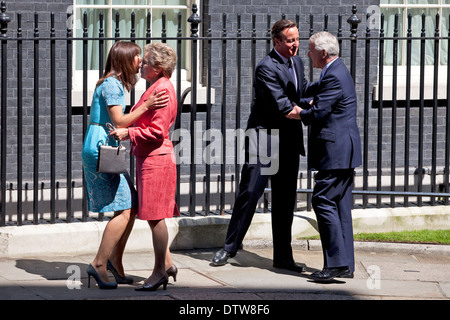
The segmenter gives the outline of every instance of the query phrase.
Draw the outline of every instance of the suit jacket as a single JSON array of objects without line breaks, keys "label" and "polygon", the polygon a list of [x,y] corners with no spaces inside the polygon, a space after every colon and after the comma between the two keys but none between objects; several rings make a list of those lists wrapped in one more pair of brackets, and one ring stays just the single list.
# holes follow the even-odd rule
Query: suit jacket
[{"label": "suit jacket", "polygon": [[253,128],[260,129],[279,129],[280,135],[280,148],[291,148],[294,153],[305,155],[303,140],[302,125],[300,121],[289,119],[285,117],[293,108],[293,102],[300,106],[300,101],[307,83],[304,74],[304,65],[301,58],[297,56],[293,57],[297,80],[297,89],[287,66],[275,50],[272,50],[267,56],[262,59],[256,67],[254,81],[255,97],[252,106],[247,126],[247,129]]},{"label": "suit jacket", "polygon": [[159,92],[165,90],[169,96],[169,102],[167,107],[150,110],[133,123],[133,125],[128,129],[131,142],[131,154],[141,157],[145,157],[153,155],[171,153],[173,149],[173,145],[169,137],[169,131],[175,120],[177,115],[177,103],[175,90],[170,80],[166,77],[162,77],[156,81],[153,85],[149,87],[138,102],[132,109],[133,110],[140,107],[145,100],[156,90]]},{"label": "suit jacket", "polygon": [[347,68],[340,58],[337,58],[327,69],[320,83],[318,82],[311,83],[307,88],[305,94],[313,97],[313,106],[301,112],[301,119],[304,124],[310,126],[310,136],[308,142],[308,168],[315,170],[350,169],[362,165],[361,144],[359,131],[356,120],[357,112],[357,101],[354,83],[352,78]]}]

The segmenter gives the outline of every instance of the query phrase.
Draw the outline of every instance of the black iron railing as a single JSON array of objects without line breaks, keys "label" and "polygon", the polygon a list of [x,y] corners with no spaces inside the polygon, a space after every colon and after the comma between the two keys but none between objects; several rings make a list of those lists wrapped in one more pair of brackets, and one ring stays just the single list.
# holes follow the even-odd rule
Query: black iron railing
[{"label": "black iron railing", "polygon": [[[244,129],[252,98],[252,73],[258,61],[271,50],[270,27],[275,20],[269,14],[266,18],[266,30],[257,30],[256,15],[251,15],[251,30],[241,30],[242,15],[222,15],[221,30],[213,30],[211,16],[202,22],[194,5],[189,19],[190,35],[182,37],[184,24],[179,14],[177,33],[168,37],[163,24],[163,33],[157,36],[149,32],[139,37],[134,30],[134,14],[131,18],[131,30],[120,30],[118,16],[114,38],[105,38],[101,23],[98,37],[88,37],[87,15],[83,16],[83,38],[74,37],[74,29],[56,30],[55,13],[49,13],[50,30],[41,30],[39,20],[44,18],[35,13],[33,35],[22,29],[21,13],[9,13],[3,0],[0,13],[1,39],[1,209],[0,226],[32,223],[82,220],[91,220],[84,198],[80,154],[82,139],[87,128],[89,111],[88,78],[88,42],[99,42],[99,73],[107,50],[105,42],[118,40],[173,41],[178,57],[189,56],[189,89],[182,88],[182,65],[179,59],[175,76],[179,112],[173,132],[189,132],[188,160],[178,162],[178,179],[177,202],[187,216],[221,214],[231,207],[240,180],[239,135],[227,136],[230,131]],[[435,30],[435,37],[425,37],[425,23],[421,35],[414,37],[410,31],[405,37],[384,34],[382,15],[380,30],[357,28],[370,17],[361,20],[354,5],[345,24],[341,14],[337,15],[337,30],[329,30],[338,36],[342,58],[349,67],[357,88],[359,103],[358,118],[363,144],[363,166],[357,170],[354,203],[359,207],[447,205],[449,196],[450,126],[449,101],[438,96],[450,93],[450,71],[447,64],[447,92],[438,92],[439,43],[449,43],[449,37]],[[391,95],[385,100],[384,54],[385,43],[392,43],[395,48],[406,43],[406,82],[398,83],[398,50],[393,50]],[[73,62],[75,41],[83,47],[82,105],[73,105]],[[306,160],[302,159],[298,192],[298,210],[311,210],[310,198],[314,172],[306,170]],[[411,43],[421,43],[419,99],[412,98]],[[425,84],[425,41],[434,41],[434,53],[432,97],[424,95]],[[314,17],[309,15],[310,29],[302,28],[299,53],[307,65],[307,78],[311,81],[317,76],[306,56],[309,36],[314,33]],[[211,154],[204,151],[213,144],[212,129],[221,135],[221,163],[211,163]],[[270,184],[260,210],[270,210]],[[400,85],[406,94],[399,100],[397,91]],[[328,15],[325,15],[322,30],[328,30]],[[134,161],[130,157],[130,173],[134,178]],[[136,100],[134,90],[130,96],[130,107]],[[16,29],[7,28],[14,16]],[[300,15],[290,16],[300,25]],[[184,141],[173,139],[176,146]],[[236,21],[231,29],[229,19]],[[196,133],[205,138],[198,141]],[[407,20],[411,29],[411,17]]]}]

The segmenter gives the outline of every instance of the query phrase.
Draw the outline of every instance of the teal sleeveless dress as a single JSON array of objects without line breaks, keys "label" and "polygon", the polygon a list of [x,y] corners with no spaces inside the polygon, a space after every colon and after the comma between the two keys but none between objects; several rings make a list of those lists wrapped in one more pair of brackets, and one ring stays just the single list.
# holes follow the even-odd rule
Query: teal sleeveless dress
[{"label": "teal sleeveless dress", "polygon": [[85,189],[88,202],[89,211],[96,212],[110,212],[128,209],[137,206],[137,193],[131,180],[128,173],[124,174],[96,173],[99,146],[104,144],[111,145],[118,145],[114,139],[109,137],[106,123],[112,122],[107,111],[107,106],[116,105],[122,105],[124,111],[126,106],[125,97],[125,93],[121,82],[113,77],[108,77],[102,84],[97,87],[94,93],[90,111],[89,124],[83,144],[82,153],[82,163],[84,172],[85,184]]}]

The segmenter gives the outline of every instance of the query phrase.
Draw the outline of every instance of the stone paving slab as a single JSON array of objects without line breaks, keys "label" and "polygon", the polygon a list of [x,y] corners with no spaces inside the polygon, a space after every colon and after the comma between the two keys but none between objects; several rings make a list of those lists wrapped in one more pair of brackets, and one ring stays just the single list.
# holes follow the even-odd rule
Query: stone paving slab
[{"label": "stone paving slab", "polygon": [[180,271],[175,283],[171,277],[167,290],[159,290],[155,292],[138,292],[133,289],[150,275],[154,260],[152,252],[126,252],[124,259],[125,272],[136,280],[133,285],[119,285],[118,290],[100,290],[95,285],[95,281],[91,278],[91,288],[87,288],[87,276],[85,271],[93,255],[39,257],[14,259],[0,259],[0,300],[155,300],[168,301],[193,300],[199,301],[206,300],[232,301],[241,300],[391,300],[401,299],[422,300],[450,300],[450,254],[405,254],[393,252],[356,252],[356,269],[354,279],[342,279],[330,284],[321,284],[311,281],[308,276],[312,272],[322,268],[322,252],[299,249],[294,250],[294,255],[297,262],[306,266],[307,271],[301,274],[274,268],[272,264],[272,249],[246,247],[224,266],[218,267],[210,266],[210,260],[216,249],[179,250],[173,252],[173,258]]}]

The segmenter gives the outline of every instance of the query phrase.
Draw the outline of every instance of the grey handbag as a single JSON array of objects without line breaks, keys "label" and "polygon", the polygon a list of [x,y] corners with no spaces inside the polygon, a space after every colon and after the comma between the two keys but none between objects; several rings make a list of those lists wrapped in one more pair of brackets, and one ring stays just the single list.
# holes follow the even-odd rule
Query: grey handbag
[{"label": "grey handbag", "polygon": [[[99,150],[97,166],[97,173],[123,173],[127,172],[126,153],[126,147],[122,145],[119,140],[118,146],[114,146],[104,145],[99,146]],[[106,124],[107,128],[113,131],[114,127],[109,123]]]}]

